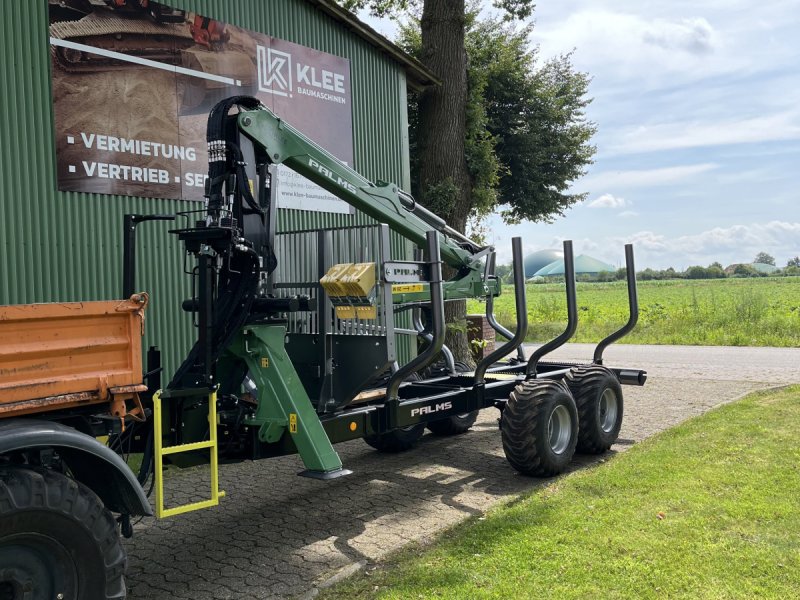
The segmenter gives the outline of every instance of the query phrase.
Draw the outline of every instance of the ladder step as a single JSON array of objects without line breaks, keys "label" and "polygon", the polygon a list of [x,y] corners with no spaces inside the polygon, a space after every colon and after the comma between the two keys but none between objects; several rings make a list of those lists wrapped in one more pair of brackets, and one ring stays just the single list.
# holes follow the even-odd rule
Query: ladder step
[{"label": "ladder step", "polygon": [[189,443],[165,447],[162,448],[162,455],[168,455],[203,449],[213,448],[216,444],[212,441],[200,441],[202,442]]},{"label": "ladder step", "polygon": [[178,506],[171,508],[162,509],[160,518],[164,518],[207,508],[210,508],[219,505],[219,498],[223,498],[225,494],[224,491],[220,491],[216,499],[205,500]]},{"label": "ladder step", "polygon": [[[153,395],[153,414],[155,447],[154,452],[154,470],[156,505],[155,510],[157,519],[163,518],[219,505],[219,500],[226,494],[219,489],[218,458],[216,403],[217,399],[215,390],[211,391],[208,398],[208,406],[209,440],[164,447],[162,445],[162,399],[160,390]],[[210,499],[170,508],[165,508],[163,462],[164,456],[204,449],[210,449]],[[171,397],[184,397],[183,393],[180,391],[171,393]]]}]

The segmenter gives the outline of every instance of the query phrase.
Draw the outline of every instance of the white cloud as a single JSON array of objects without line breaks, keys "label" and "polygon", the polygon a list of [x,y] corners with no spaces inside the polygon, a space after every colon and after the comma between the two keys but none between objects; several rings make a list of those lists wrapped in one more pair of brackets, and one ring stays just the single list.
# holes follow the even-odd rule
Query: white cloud
[{"label": "white cloud", "polygon": [[685,121],[638,126],[622,134],[608,149],[610,154],[624,154],[714,146],[794,140],[800,139],[800,110],[793,109],[772,114],[748,118],[731,119],[713,122],[705,121]]},{"label": "white cloud", "polygon": [[622,208],[629,205],[629,204],[624,198],[616,197],[609,193],[607,193],[590,202],[587,206],[590,208]]},{"label": "white cloud", "polygon": [[572,12],[559,22],[548,21],[546,27],[534,31],[534,37],[540,44],[545,56],[576,50],[575,58],[579,67],[593,73],[602,73],[607,80],[626,81],[637,80],[642,88],[657,86],[668,79],[691,80],[708,73],[731,72],[748,64],[749,59],[736,53],[725,53],[725,40],[708,19],[701,15],[688,13],[660,17],[648,13],[639,6],[631,6],[626,10],[591,6]]},{"label": "white cloud", "polygon": [[794,223],[778,221],[772,221],[764,224],[738,225],[726,228],[715,228],[695,235],[681,236],[675,240],[688,252],[703,252],[743,248],[754,248],[762,246],[776,247],[797,245],[800,234],[800,223]]},{"label": "white cloud", "polygon": [[586,253],[598,252],[601,248],[600,244],[595,240],[587,237],[576,239],[557,236],[553,238],[550,247],[561,249],[565,240],[570,239],[573,243],[573,251],[575,256]]},{"label": "white cloud", "polygon": [[619,171],[607,171],[588,175],[578,182],[578,186],[582,188],[624,188],[647,187],[670,185],[687,180],[717,168],[715,163],[701,163],[651,169]]},{"label": "white cloud", "polygon": [[618,217],[628,218],[635,217],[639,215],[639,213],[634,211],[628,210],[619,213]]},{"label": "white cloud", "polygon": [[711,52],[716,44],[716,32],[705,18],[697,17],[674,21],[659,19],[655,20],[645,26],[642,35],[643,41],[669,50],[682,50],[692,54],[705,54]]},{"label": "white cloud", "polygon": [[764,223],[756,223],[749,225],[735,225],[727,228],[717,227],[695,234],[671,237],[651,231],[640,231],[628,236],[612,238],[608,243],[618,246],[625,243],[633,243],[637,256],[637,264],[661,269],[670,266],[682,268],[695,264],[705,265],[717,260],[725,264],[751,261],[758,252],[765,251],[778,258],[779,265],[787,257],[795,255],[800,233],[800,222],[775,221]]}]

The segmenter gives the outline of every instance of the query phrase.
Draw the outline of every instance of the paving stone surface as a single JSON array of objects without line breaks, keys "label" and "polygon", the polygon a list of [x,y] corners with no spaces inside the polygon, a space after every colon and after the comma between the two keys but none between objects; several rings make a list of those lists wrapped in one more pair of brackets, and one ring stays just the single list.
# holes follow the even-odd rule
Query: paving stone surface
[{"label": "paving stone surface", "polygon": [[[258,599],[314,596],[314,589],[336,575],[354,572],[360,565],[377,560],[411,542],[426,542],[443,530],[498,503],[551,481],[520,476],[507,463],[502,452],[496,410],[486,409],[470,433],[445,439],[426,434],[415,449],[398,455],[381,455],[359,440],[336,446],[345,465],[355,473],[326,483],[296,476],[303,467],[298,457],[285,457],[222,467],[220,484],[227,494],[219,507],[157,522],[148,518],[137,526],[134,538],[125,543],[129,554],[128,596],[132,599]],[[655,433],[754,390],[778,384],[800,382],[800,349],[619,346],[607,350],[606,365],[646,368],[651,375],[645,387],[625,386],[625,419],[618,444],[602,460]],[[169,479],[168,484],[182,498],[207,496],[208,477],[200,470],[189,469]],[[568,345],[553,355],[561,360],[590,358],[590,345]],[[595,461],[597,457],[577,457],[573,469]]]}]

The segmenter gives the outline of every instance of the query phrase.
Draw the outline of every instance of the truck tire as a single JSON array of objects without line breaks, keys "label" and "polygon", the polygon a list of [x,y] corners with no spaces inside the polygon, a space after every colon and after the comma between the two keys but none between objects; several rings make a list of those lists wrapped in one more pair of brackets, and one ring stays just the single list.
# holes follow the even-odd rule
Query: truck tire
[{"label": "truck tire", "polygon": [[469,430],[474,424],[478,417],[479,411],[473,411],[461,415],[457,415],[431,422],[427,424],[428,429],[435,435],[440,436],[448,436],[462,434]]},{"label": "truck tire", "polygon": [[560,381],[545,380],[528,380],[517,386],[511,394],[502,414],[500,426],[503,448],[508,462],[521,474],[537,476],[552,476],[564,472],[574,455],[578,434],[578,417],[574,399],[566,386]]},{"label": "truck tire", "polygon": [[574,397],[579,417],[579,429],[577,451],[588,454],[600,454],[608,450],[617,441],[623,418],[623,396],[620,382],[612,371],[598,364],[586,367],[575,367],[567,374],[566,381]]},{"label": "truck tire", "polygon": [[68,600],[118,600],[126,597],[124,578],[127,562],[114,519],[96,495],[84,485],[58,473],[30,468],[9,467],[0,469],[0,598],[43,600],[57,598]]},{"label": "truck tire", "polygon": [[396,429],[382,434],[371,436],[366,436],[363,438],[366,443],[380,452],[387,453],[395,453],[405,451],[411,448],[417,443],[424,433],[425,427],[425,423],[421,423]]}]

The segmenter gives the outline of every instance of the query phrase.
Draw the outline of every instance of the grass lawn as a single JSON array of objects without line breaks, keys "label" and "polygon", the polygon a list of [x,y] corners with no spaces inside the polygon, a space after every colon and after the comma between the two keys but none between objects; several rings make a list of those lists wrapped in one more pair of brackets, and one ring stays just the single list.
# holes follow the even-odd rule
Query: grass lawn
[{"label": "grass lawn", "polygon": [[[620,343],[800,347],[800,276],[744,279],[645,281],[639,283],[640,316],[638,326]],[[627,320],[628,308],[625,282],[607,283],[579,283],[577,290],[579,322],[574,342],[596,342]],[[529,330],[527,341],[544,342],[563,331],[566,323],[566,302],[563,284],[528,284],[527,291]],[[504,285],[503,294],[495,301],[495,313],[500,322],[513,330],[516,326],[513,287]],[[467,308],[469,313],[484,313],[486,308],[480,301],[470,301]]]},{"label": "grass lawn", "polygon": [[797,443],[800,420],[800,385],[785,390],[754,394],[656,436],[602,464],[561,477],[513,504],[495,509],[486,516],[450,530],[433,546],[406,550],[368,574],[361,574],[322,593],[321,598],[500,598],[504,599],[531,598],[800,598],[800,447]]}]

